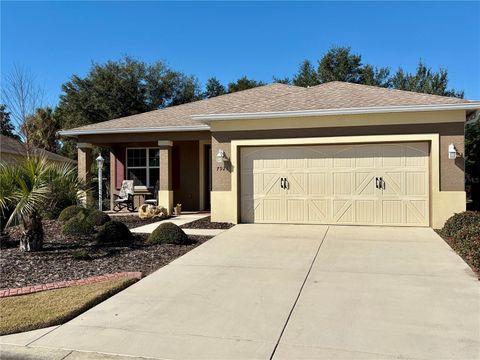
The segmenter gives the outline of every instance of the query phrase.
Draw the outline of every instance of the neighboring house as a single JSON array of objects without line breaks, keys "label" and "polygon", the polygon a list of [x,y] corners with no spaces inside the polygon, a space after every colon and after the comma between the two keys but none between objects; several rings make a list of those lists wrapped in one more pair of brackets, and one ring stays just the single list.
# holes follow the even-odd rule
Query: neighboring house
[{"label": "neighboring house", "polygon": [[[27,153],[27,149],[26,145],[13,138],[2,135],[0,135],[0,163],[14,163],[22,160],[26,157]],[[47,160],[55,162],[60,162],[75,163],[75,161],[70,159],[48,151],[42,149],[36,148],[32,148],[31,151],[32,155],[36,156],[41,155],[45,156]]]},{"label": "neighboring house", "polygon": [[203,210],[211,208],[212,220],[226,222],[345,224],[414,226],[440,227],[453,213],[465,210],[464,167],[464,124],[467,116],[480,109],[480,102],[339,82],[331,82],[308,88],[273,84],[204,100],[63,131],[63,136],[77,137],[79,174],[87,180],[93,155],[90,150],[93,144],[110,148],[112,191],[118,191],[123,179],[134,179],[137,192],[151,191],[159,180],[159,203],[171,209],[174,204],[181,203],[184,210]]}]

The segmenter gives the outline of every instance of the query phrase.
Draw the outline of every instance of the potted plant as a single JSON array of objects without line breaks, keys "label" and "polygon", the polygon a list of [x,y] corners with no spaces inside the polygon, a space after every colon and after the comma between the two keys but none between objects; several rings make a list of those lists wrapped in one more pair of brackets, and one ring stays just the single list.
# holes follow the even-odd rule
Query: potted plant
[{"label": "potted plant", "polygon": [[182,204],[177,204],[174,208],[174,213],[176,216],[180,216],[181,214],[181,210]]}]

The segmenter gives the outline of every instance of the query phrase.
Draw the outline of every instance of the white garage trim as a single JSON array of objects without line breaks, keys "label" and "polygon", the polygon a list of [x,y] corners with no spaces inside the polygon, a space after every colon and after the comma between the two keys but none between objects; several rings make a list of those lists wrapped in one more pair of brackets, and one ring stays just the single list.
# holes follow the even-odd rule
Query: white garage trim
[{"label": "white garage trim", "polygon": [[219,218],[236,223],[239,221],[239,177],[238,160],[239,148],[243,146],[260,146],[293,145],[336,144],[406,142],[425,141],[430,142],[430,184],[431,188],[430,205],[430,226],[436,228],[442,226],[444,221],[451,215],[452,211],[462,211],[464,208],[465,191],[447,192],[440,192],[440,158],[439,160],[440,151],[439,134],[412,134],[410,135],[383,135],[328,137],[279,139],[235,140],[231,142],[231,154],[232,176],[231,191],[224,191],[212,192],[212,204],[221,204],[221,208],[217,208],[213,209]]}]

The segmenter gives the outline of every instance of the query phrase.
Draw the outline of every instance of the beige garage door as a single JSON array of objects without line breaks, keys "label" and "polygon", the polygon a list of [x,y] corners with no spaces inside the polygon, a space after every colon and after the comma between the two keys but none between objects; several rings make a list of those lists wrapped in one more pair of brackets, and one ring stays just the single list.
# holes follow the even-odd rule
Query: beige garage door
[{"label": "beige garage door", "polygon": [[240,197],[242,222],[273,223],[351,224],[414,226],[429,226],[429,156],[428,143],[409,143],[346,145],[247,147],[241,149],[241,161],[240,172],[241,192]]}]

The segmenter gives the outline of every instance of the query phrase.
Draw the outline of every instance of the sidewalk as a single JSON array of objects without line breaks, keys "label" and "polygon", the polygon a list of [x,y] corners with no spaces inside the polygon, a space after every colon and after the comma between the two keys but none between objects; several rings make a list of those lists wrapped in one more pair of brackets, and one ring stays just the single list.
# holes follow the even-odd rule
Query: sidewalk
[{"label": "sidewalk", "polygon": [[[210,213],[187,213],[175,217],[166,219],[153,223],[135,228],[130,231],[133,233],[145,233],[150,234],[158,227],[160,223],[165,222],[170,222],[180,226],[191,222],[197,220],[210,216]],[[225,231],[224,229],[183,229],[186,234],[189,235],[211,236],[215,236]]]}]

